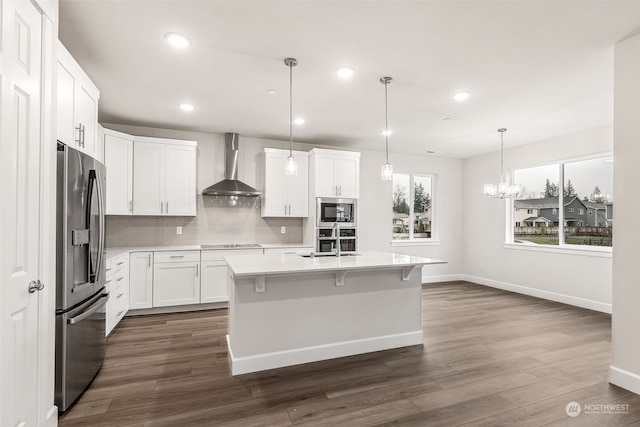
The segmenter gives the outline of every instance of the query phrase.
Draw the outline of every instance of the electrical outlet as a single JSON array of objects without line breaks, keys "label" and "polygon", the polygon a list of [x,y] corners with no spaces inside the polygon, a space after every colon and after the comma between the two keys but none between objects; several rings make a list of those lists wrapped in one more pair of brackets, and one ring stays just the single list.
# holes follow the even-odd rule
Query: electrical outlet
[{"label": "electrical outlet", "polygon": [[484,270],[484,263],[480,262],[479,264],[479,268],[480,270]]},{"label": "electrical outlet", "polygon": [[285,234],[286,232],[286,228],[285,226],[281,226],[280,232],[282,233],[280,234]]},{"label": "electrical outlet", "polygon": [[182,228],[181,226],[177,226],[176,230],[176,234],[179,235],[183,234],[182,233]]}]

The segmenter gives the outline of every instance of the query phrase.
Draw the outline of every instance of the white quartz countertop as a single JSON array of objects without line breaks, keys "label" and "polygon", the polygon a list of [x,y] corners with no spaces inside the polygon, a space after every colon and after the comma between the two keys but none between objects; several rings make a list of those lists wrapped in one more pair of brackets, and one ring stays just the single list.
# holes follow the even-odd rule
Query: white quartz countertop
[{"label": "white quartz countertop", "polygon": [[236,277],[300,273],[319,271],[364,270],[383,269],[420,266],[435,264],[445,264],[447,261],[388,252],[368,251],[353,256],[331,257],[317,257],[311,258],[293,254],[277,255],[243,255],[239,256],[229,255],[224,258]]},{"label": "white quartz countertop", "polygon": [[[245,247],[230,247],[216,248],[208,247],[208,245],[182,245],[180,246],[159,246],[137,247],[116,247],[106,248],[106,254],[105,258],[108,259],[130,252],[148,252],[171,251],[177,251],[196,250],[200,251],[219,250],[231,251],[239,249],[249,249]],[[305,245],[301,243],[289,244],[266,244],[262,243],[255,247],[249,248],[250,249],[292,248],[312,248],[313,245]]]}]

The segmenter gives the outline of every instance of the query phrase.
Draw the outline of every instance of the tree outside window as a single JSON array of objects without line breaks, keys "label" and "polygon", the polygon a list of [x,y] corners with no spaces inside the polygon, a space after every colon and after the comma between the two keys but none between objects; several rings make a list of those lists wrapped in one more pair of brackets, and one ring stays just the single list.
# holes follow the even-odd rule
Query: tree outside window
[{"label": "tree outside window", "polygon": [[424,175],[398,174],[393,174],[393,240],[409,240],[428,239],[432,238],[433,202],[433,177]]}]

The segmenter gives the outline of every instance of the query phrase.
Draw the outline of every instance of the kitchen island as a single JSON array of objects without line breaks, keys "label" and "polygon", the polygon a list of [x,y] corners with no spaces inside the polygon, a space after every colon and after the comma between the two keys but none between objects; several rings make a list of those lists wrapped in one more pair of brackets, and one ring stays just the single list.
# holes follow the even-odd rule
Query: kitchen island
[{"label": "kitchen island", "polygon": [[447,261],[385,252],[363,252],[357,255],[337,257],[304,257],[297,254],[225,257],[230,272],[228,354],[233,376],[240,374],[394,348],[422,344],[421,267],[433,264],[442,264]]}]

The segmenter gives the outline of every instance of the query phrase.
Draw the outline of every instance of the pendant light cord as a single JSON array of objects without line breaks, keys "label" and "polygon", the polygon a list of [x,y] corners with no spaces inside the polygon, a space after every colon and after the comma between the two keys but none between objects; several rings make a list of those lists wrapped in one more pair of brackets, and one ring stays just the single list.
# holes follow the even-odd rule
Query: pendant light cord
[{"label": "pendant light cord", "polygon": [[293,125],[292,106],[292,73],[293,61],[289,61],[290,79],[290,97],[289,95],[290,107],[290,157],[292,157],[292,129]]},{"label": "pendant light cord", "polygon": [[386,151],[386,161],[387,165],[389,163],[388,142],[388,136],[389,132],[388,131],[388,85],[389,81],[385,80],[384,86],[385,84],[385,129]]},{"label": "pendant light cord", "polygon": [[504,132],[508,129],[504,128],[501,128],[497,130],[500,134],[501,141],[500,160],[500,167],[501,171],[500,182],[506,182],[504,179],[504,166],[503,155],[503,136]]}]

